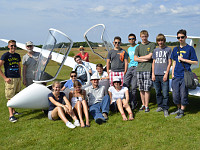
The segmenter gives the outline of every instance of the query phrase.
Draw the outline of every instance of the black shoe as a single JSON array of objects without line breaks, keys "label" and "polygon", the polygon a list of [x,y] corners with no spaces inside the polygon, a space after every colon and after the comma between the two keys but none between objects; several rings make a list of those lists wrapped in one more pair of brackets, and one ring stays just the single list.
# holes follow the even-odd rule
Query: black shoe
[{"label": "black shoe", "polygon": [[12,117],[9,117],[9,121],[15,123],[13,122],[17,122],[17,120],[14,116],[10,116]]},{"label": "black shoe", "polygon": [[100,125],[101,124],[104,122],[107,122],[102,118],[97,118],[95,121],[96,123]]}]

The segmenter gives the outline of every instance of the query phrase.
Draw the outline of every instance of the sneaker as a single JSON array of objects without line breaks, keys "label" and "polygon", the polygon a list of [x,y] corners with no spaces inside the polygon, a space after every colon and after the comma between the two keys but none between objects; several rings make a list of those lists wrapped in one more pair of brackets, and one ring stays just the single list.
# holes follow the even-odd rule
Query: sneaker
[{"label": "sneaker", "polygon": [[74,125],[78,127],[79,125],[80,127],[80,123],[79,120],[75,120],[74,123]]},{"label": "sneaker", "polygon": [[160,112],[164,110],[163,109],[162,107],[158,107],[156,110],[156,112]]},{"label": "sneaker", "polygon": [[140,111],[141,111],[145,110],[145,106],[143,105],[142,105],[139,110]]},{"label": "sneaker", "polygon": [[102,114],[106,121],[108,119],[108,115],[105,113]]},{"label": "sneaker", "polygon": [[145,107],[145,113],[149,113],[150,110],[149,107]]},{"label": "sneaker", "polygon": [[168,111],[169,110],[164,110],[164,116],[167,117],[169,116]]},{"label": "sneaker", "polygon": [[184,115],[184,113],[178,113],[176,117],[174,118],[178,119],[182,118]]},{"label": "sneaker", "polygon": [[101,124],[104,122],[107,122],[102,118],[97,118],[95,121],[96,123],[100,125]]},{"label": "sneaker", "polygon": [[12,114],[15,115],[20,115],[23,114],[16,111]]},{"label": "sneaker", "polygon": [[72,123],[68,121],[66,124],[67,127],[72,129],[76,127],[76,126],[72,124]]},{"label": "sneaker", "polygon": [[13,122],[17,122],[17,120],[14,116],[10,116],[12,117],[9,117],[9,121],[15,123]]},{"label": "sneaker", "polygon": [[180,110],[179,108],[177,111],[170,113],[172,115],[178,114]]}]

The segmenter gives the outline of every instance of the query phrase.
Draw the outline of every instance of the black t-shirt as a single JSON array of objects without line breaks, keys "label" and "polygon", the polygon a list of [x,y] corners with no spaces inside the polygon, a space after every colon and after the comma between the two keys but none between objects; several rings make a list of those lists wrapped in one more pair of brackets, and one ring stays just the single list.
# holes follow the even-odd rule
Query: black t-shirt
[{"label": "black t-shirt", "polygon": [[5,61],[4,62],[5,76],[8,78],[18,78],[20,77],[19,66],[19,62],[21,62],[21,59],[19,54],[15,53],[13,54],[9,52],[7,52],[3,54],[1,58],[1,60]]},{"label": "black t-shirt", "polygon": [[[56,100],[54,95],[52,94],[54,93],[50,93],[48,94],[49,106],[49,111],[51,111],[56,107],[49,99],[49,97],[53,97],[54,99],[55,100]],[[56,101],[62,104],[63,100],[63,98],[65,95],[65,93],[61,92],[60,91],[59,100]]]}]

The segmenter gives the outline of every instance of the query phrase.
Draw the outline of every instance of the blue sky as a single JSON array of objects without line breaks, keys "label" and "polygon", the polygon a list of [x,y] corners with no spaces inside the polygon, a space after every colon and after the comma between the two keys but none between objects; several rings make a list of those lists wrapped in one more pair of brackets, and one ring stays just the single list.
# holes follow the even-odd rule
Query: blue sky
[{"label": "blue sky", "polygon": [[[37,44],[43,44],[45,41],[50,27],[55,28],[65,33],[74,41],[84,41],[83,34],[87,29],[96,24],[102,23],[106,26],[110,39],[112,40],[114,36],[122,36],[122,42],[127,42],[127,35],[130,33],[135,33],[139,42],[140,40],[139,35],[140,31],[144,29],[148,30],[150,35],[149,40],[151,41],[155,41],[156,35],[160,33],[175,35],[178,30],[182,28],[187,30],[188,35],[200,36],[200,32],[199,28],[200,22],[200,4],[198,0],[144,0],[71,0],[8,0],[0,0],[0,16],[1,20],[0,27],[0,38],[10,39],[14,39],[22,43],[30,40]],[[167,41],[174,41],[177,39],[167,38]],[[0,46],[5,46],[1,41]]]}]

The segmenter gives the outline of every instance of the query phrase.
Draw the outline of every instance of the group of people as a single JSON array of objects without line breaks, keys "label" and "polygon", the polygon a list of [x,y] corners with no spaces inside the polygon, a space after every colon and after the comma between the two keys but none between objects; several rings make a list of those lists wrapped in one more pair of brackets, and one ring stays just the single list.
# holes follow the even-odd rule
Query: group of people
[{"label": "group of people", "polygon": [[[20,92],[21,88],[21,65],[20,67],[21,58],[19,54],[15,52],[17,46],[16,45],[16,41],[14,40],[10,40],[8,43],[8,45],[9,51],[5,53],[1,56],[0,63],[0,76],[4,79],[5,83],[5,95],[6,99],[10,100],[13,96],[19,92]],[[27,54],[23,56],[22,62],[23,68],[23,84],[26,86],[28,86],[33,83],[34,78],[35,76],[37,61],[40,53],[32,51],[34,46],[33,43],[30,41],[26,42]],[[16,112],[14,108],[8,107],[9,113],[9,121],[14,122],[18,121],[17,120],[14,116],[19,114],[20,113]],[[4,66],[4,70],[5,74],[3,73],[1,67]]]},{"label": "group of people", "polygon": [[[70,74],[71,79],[67,81],[63,87],[57,81],[53,83],[52,92],[48,95],[49,107],[48,118],[51,120],[56,120],[60,117],[68,128],[74,128],[77,126],[86,127],[90,127],[89,118],[90,113],[94,119],[96,123],[101,124],[107,121],[109,112],[109,110],[114,111],[118,110],[120,113],[124,121],[134,119],[132,111],[136,106],[137,104],[136,92],[138,87],[142,104],[139,111],[149,112],[150,91],[153,83],[156,93],[156,98],[158,106],[156,110],[158,112],[163,111],[165,117],[169,116],[169,73],[172,64],[172,93],[174,105],[177,105],[177,111],[170,113],[172,114],[176,114],[176,118],[182,118],[184,115],[184,111],[188,102],[188,90],[185,86],[184,77],[184,68],[182,65],[183,62],[187,70],[191,71],[190,66],[193,64],[198,64],[198,60],[194,48],[186,43],[187,35],[185,30],[182,29],[177,32],[177,38],[180,44],[172,50],[165,45],[166,39],[163,34],[158,34],[156,38],[157,48],[155,43],[148,41],[149,36],[148,31],[144,30],[140,31],[141,44],[136,44],[136,35],[132,33],[128,35],[128,39],[130,46],[127,52],[120,47],[121,39],[119,36],[115,37],[113,43],[115,49],[108,51],[106,67],[107,71],[103,71],[103,64],[97,64],[96,71],[93,75],[92,70],[89,64],[89,55],[84,53],[84,48],[80,47],[80,53],[73,58],[77,64]],[[5,69],[5,75],[0,69],[0,74],[5,81],[5,85],[6,97],[8,100],[20,90],[20,62],[21,60],[19,54],[15,53],[16,47],[16,42],[12,40],[8,42],[9,52],[2,55],[0,62],[0,68],[3,64]],[[23,58],[23,83],[27,86],[31,84],[31,79],[34,74],[34,69],[27,69],[33,67],[38,58],[38,54],[32,51],[33,44],[29,40],[26,44],[28,52]],[[14,115],[18,113],[12,108],[8,108],[10,116],[9,120],[13,123],[17,121]],[[86,68],[91,76],[91,85],[82,90],[82,86],[87,81]],[[66,96],[63,91],[67,88],[71,89],[70,94]],[[66,116],[66,112],[74,121],[74,125],[69,121]],[[86,120],[86,124],[83,120],[83,112]],[[124,110],[126,110],[129,117],[126,116]],[[128,58],[130,58],[130,62],[128,64]],[[26,72],[30,72],[30,74],[26,74]],[[108,86],[104,84],[108,82]],[[78,119],[76,116],[78,113]]]}]

